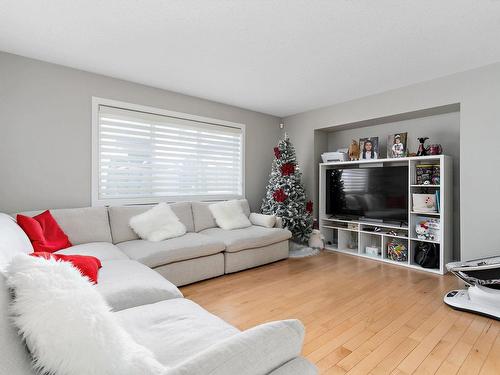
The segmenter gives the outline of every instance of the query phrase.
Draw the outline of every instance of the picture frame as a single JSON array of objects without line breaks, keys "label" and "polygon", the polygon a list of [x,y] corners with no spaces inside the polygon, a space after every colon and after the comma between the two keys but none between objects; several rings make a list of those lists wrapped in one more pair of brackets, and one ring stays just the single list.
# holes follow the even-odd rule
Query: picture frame
[{"label": "picture frame", "polygon": [[407,132],[402,132],[388,136],[387,145],[387,158],[401,158],[406,157],[408,153],[407,144]]},{"label": "picture frame", "polygon": [[362,160],[379,159],[379,137],[368,137],[359,139],[360,158]]}]

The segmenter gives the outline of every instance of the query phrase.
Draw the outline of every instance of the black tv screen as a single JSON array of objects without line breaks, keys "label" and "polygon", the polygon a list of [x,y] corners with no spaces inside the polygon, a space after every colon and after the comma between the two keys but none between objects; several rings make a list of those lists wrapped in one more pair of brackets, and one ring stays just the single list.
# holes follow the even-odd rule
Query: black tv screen
[{"label": "black tv screen", "polygon": [[408,166],[395,166],[389,167],[349,168],[326,170],[326,214],[337,217],[342,217],[362,219],[362,218],[389,221],[408,222]]}]

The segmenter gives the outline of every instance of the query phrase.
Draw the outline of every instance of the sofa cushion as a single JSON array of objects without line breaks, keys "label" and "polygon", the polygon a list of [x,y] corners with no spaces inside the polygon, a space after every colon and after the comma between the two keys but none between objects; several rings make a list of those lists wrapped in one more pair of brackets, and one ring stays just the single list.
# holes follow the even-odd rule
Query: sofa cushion
[{"label": "sofa cushion", "polygon": [[217,227],[215,220],[208,207],[210,203],[208,202],[192,202],[192,206],[193,216],[195,231],[199,232],[205,229]]},{"label": "sofa cushion", "polygon": [[265,246],[287,240],[292,236],[291,232],[285,229],[277,228],[267,228],[253,225],[253,226],[246,228],[230,230],[224,230],[220,228],[212,228],[201,231],[200,233],[216,240],[224,243],[226,247],[226,252],[237,252],[243,250]]},{"label": "sofa cushion", "polygon": [[215,316],[211,314],[192,301],[179,298],[119,311],[115,314],[127,332],[140,344],[151,350],[162,364],[173,366],[194,355],[214,344],[238,333],[237,329]]},{"label": "sofa cushion", "polygon": [[[113,243],[117,243],[139,239],[139,236],[129,227],[129,222],[132,217],[145,212],[155,205],[135,205],[133,206],[123,206],[109,207],[108,209]],[[187,232],[194,232],[194,225],[192,211],[190,202],[178,202],[169,205],[172,210],[183,224],[185,225]]]},{"label": "sofa cushion", "polygon": [[4,213],[0,213],[0,271],[4,269],[10,262],[13,257],[21,253],[28,254],[34,251],[33,247],[29,239],[23,230],[19,227],[14,218]]},{"label": "sofa cushion", "polygon": [[[85,208],[59,209],[50,210],[52,215],[59,225],[69,238],[70,242],[74,245],[82,244],[92,242],[112,242],[107,209],[106,207],[87,207]],[[21,212],[20,214],[28,216],[35,216],[43,211],[30,211],[28,212]]]},{"label": "sofa cushion", "polygon": [[153,242],[142,240],[135,240],[123,242],[116,245],[130,258],[138,261],[150,267],[155,267],[179,261],[215,254],[224,251],[225,245],[216,239],[196,233],[186,233],[185,235],[159,242]]},{"label": "sofa cushion", "polygon": [[[236,375],[259,375],[268,374],[300,355],[304,337],[304,328],[299,320],[284,320],[265,323],[234,335],[213,345],[193,356],[186,361],[166,373],[170,375]],[[291,371],[284,373],[288,375],[292,375]],[[299,375],[307,375],[306,372]]]},{"label": "sofa cushion", "polygon": [[70,255],[86,255],[93,256],[97,258],[101,261],[112,260],[128,260],[129,258],[116,246],[108,242],[93,242],[74,246],[55,252],[55,254]]},{"label": "sofa cushion", "polygon": [[[197,233],[205,229],[217,227],[217,224],[211,212],[210,213],[209,205],[215,202],[192,202],[192,208],[194,224],[194,229]],[[246,199],[239,199],[241,204],[244,212],[247,217],[250,215],[250,210],[248,202]]]},{"label": "sofa cushion", "polygon": [[99,273],[99,283],[96,287],[99,292],[103,295],[107,303],[116,311],[138,306],[154,303],[165,300],[175,298],[182,298],[183,296],[179,289],[159,274],[148,267],[138,262],[130,260],[115,260],[102,262],[102,267]]}]

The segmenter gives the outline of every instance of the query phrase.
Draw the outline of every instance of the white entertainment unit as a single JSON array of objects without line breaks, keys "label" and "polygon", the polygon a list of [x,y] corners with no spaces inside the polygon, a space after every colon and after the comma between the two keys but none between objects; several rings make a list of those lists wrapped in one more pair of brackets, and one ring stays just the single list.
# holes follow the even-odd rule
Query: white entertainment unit
[{"label": "white entertainment unit", "polygon": [[[452,204],[453,200],[452,171],[452,158],[444,155],[429,156],[352,161],[320,163],[319,168],[319,228],[325,239],[325,249],[380,261],[439,274],[446,273],[445,264],[452,261],[453,231]],[[371,168],[385,166],[408,166],[408,215],[407,224],[390,224],[379,222],[346,219],[331,217],[325,213],[326,201],[326,174],[327,170],[342,168]],[[414,262],[415,248],[419,241],[433,243],[439,245],[440,260],[438,268],[424,268]],[[426,193],[433,194],[438,189],[440,193],[439,212],[425,213],[413,211],[412,193]],[[439,219],[439,237],[435,240],[422,240],[417,238],[415,227],[417,223],[426,218],[434,218]],[[439,184],[418,185],[416,177],[416,166],[424,164],[439,167],[440,179]],[[388,244],[403,243],[407,250],[407,259],[403,261],[389,259],[387,250]],[[370,254],[366,252],[367,247],[380,249],[380,253]]]}]

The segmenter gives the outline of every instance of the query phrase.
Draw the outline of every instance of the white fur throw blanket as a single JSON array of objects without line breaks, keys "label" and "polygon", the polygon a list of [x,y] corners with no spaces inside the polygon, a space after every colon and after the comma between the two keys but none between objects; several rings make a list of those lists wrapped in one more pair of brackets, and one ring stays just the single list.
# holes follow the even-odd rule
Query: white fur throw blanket
[{"label": "white fur throw blanket", "polygon": [[15,296],[11,309],[14,321],[32,354],[35,367],[43,372],[60,375],[148,375],[164,373],[165,369],[154,357],[148,349],[136,343],[118,323],[103,298],[91,283],[85,278],[69,262],[59,262],[53,259],[37,258],[21,254],[13,259],[8,269],[8,284],[14,290]]},{"label": "white fur throw blanket", "polygon": [[[114,314],[94,286],[75,269],[70,263],[24,255],[19,255],[12,260],[7,272],[7,282],[14,291],[15,297],[11,307],[14,322],[32,354],[35,367],[43,373],[58,375],[242,375],[265,375],[300,355],[304,336],[304,327],[298,320],[290,320],[267,323],[245,331],[219,342],[172,368],[163,365],[157,361],[151,351],[135,342],[119,323]],[[316,373],[314,369],[307,374]]]}]

